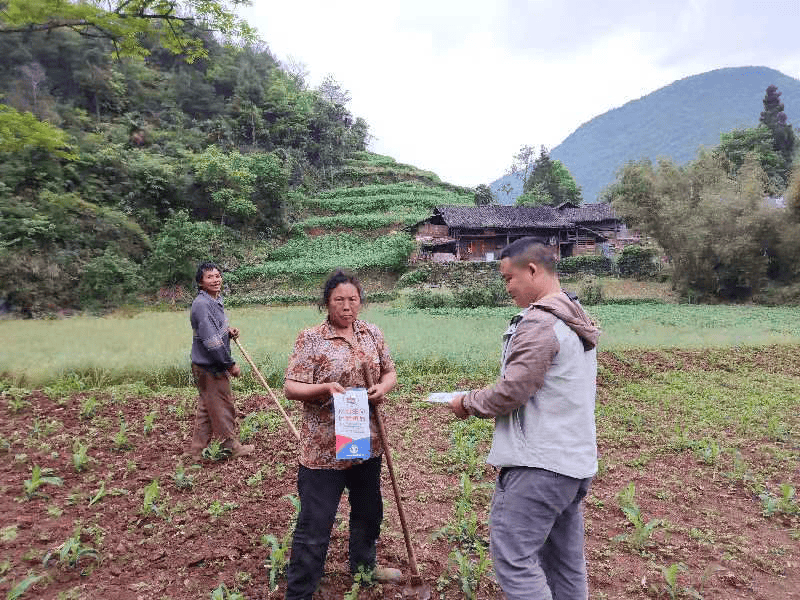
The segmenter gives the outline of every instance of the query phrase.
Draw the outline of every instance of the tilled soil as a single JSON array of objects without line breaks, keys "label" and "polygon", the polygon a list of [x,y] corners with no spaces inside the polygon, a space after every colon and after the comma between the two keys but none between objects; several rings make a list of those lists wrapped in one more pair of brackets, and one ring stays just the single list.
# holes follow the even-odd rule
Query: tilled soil
[{"label": "tilled soil", "polygon": [[[221,582],[251,598],[283,597],[283,579],[273,593],[269,591],[268,547],[260,541],[267,533],[283,539],[294,511],[287,495],[296,493],[296,443],[285,426],[255,434],[256,453],[236,460],[203,461],[199,467],[183,462],[194,487],[182,490],[173,482],[177,463],[191,436],[194,400],[180,397],[143,397],[92,391],[100,405],[92,419],[79,418],[89,392],[54,399],[37,390],[16,413],[9,403],[0,423],[0,439],[9,443],[0,456],[0,591],[4,594],[29,573],[47,573],[22,598],[195,600],[208,597]],[[656,453],[643,467],[633,460],[641,448],[624,445],[598,448],[608,466],[598,475],[586,503],[587,557],[592,598],[655,598],[756,599],[800,598],[800,548],[797,516],[763,516],[761,502],[744,483],[726,477],[718,465],[708,465],[689,452]],[[434,588],[434,598],[463,598],[450,556],[453,546],[440,531],[453,519],[454,502],[460,492],[460,472],[435,460],[450,448],[448,426],[454,418],[441,408],[413,404],[401,389],[384,411],[403,498],[423,579]],[[702,370],[720,368],[721,356],[692,352],[657,352],[631,360],[620,354],[603,355],[600,385],[609,388],[615,375],[646,379],[647,372],[678,368]],[[343,497],[318,598],[341,598],[353,584],[347,569],[347,500]],[[384,467],[385,522],[379,544],[379,563],[408,569],[405,548],[388,476]],[[620,510],[616,494],[630,482],[636,483],[636,499],[644,521],[664,520],[643,545],[631,543],[631,526]],[[98,551],[99,562],[86,555],[74,566],[58,564],[56,555],[44,568],[42,558],[79,530],[83,546]],[[26,499],[22,485],[37,465],[62,478],[63,485],[43,485],[32,499]],[[781,365],[785,373],[797,374],[799,363],[769,349],[748,356],[752,367]],[[87,470],[77,473],[72,464],[73,443],[78,439],[88,443],[92,461]],[[360,598],[401,598],[402,585],[382,585],[362,591]],[[486,537],[486,511],[492,490],[479,486],[475,493],[482,536]],[[270,409],[267,398],[253,395],[237,400],[241,414]],[[142,507],[146,485],[159,481],[158,509],[146,514]],[[490,574],[482,579],[477,598],[503,597]],[[129,449],[113,447],[121,416],[128,427]],[[675,586],[670,590],[661,569],[680,562]],[[143,433],[144,414],[157,412],[152,433]],[[800,489],[800,473],[788,472],[783,479]],[[486,466],[482,482],[492,483],[493,471]],[[107,494],[90,505],[103,483]],[[262,481],[251,478],[261,469]]]}]

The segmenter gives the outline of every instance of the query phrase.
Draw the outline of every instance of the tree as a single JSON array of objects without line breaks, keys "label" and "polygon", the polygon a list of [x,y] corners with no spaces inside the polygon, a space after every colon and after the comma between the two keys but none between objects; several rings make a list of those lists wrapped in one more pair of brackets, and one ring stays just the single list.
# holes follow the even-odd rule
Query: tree
[{"label": "tree", "polygon": [[533,163],[530,174],[524,184],[522,200],[518,199],[517,205],[536,205],[543,204],[556,206],[564,202],[572,202],[578,204],[582,201],[580,189],[565,166],[558,160],[551,160],[546,146],[541,146],[539,155]]},{"label": "tree", "polygon": [[81,0],[74,1],[54,0],[6,0],[3,7],[0,33],[16,33],[48,32],[58,29],[69,29],[89,38],[101,38],[111,41],[118,56],[147,56],[150,52],[143,39],[148,37],[157,38],[161,46],[176,54],[183,54],[189,62],[209,55],[199,34],[214,30],[226,41],[255,40],[255,31],[234,13],[234,8],[249,4],[248,0]]},{"label": "tree", "polygon": [[480,184],[475,188],[474,201],[476,206],[483,206],[490,205],[496,203],[496,200],[489,187],[484,184]]},{"label": "tree", "polygon": [[781,93],[775,85],[770,85],[766,90],[765,96],[763,100],[764,111],[760,113],[760,123],[771,131],[773,139],[773,148],[782,155],[784,159],[787,163],[791,163],[795,139],[794,133],[792,127],[787,122],[787,117],[784,111],[784,106],[780,99]]},{"label": "tree", "polygon": [[744,161],[735,179],[731,178],[719,155],[702,153],[696,161],[684,168],[664,159],[655,167],[648,161],[628,164],[622,168],[609,194],[614,210],[630,226],[639,228],[654,238],[670,258],[674,269],[673,283],[682,293],[731,299],[743,299],[762,289],[767,279],[770,257],[779,245],[780,236],[774,216],[762,201],[767,178],[754,154]]},{"label": "tree", "polygon": [[29,112],[22,113],[11,107],[0,103],[0,152],[18,153],[26,149],[34,148],[46,151],[58,157],[70,159],[75,157],[67,141],[67,134],[62,130],[38,119]]},{"label": "tree", "polygon": [[517,153],[513,157],[512,165],[509,169],[508,174],[512,174],[516,176],[524,182],[526,182],[533,167],[535,160],[535,150],[533,146],[527,145],[522,145]]}]

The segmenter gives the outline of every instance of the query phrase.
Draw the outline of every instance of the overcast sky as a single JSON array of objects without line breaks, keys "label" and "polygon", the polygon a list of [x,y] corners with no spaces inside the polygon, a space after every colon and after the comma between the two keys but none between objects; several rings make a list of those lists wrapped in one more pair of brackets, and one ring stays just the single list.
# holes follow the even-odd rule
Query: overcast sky
[{"label": "overcast sky", "polygon": [[470,186],[490,182],[503,174],[521,144],[555,146],[585,121],[684,77],[723,67],[757,65],[770,67],[800,79],[800,0],[578,0],[339,0],[252,1],[254,5],[241,12],[280,61],[291,57],[305,64],[313,87],[330,73],[352,94],[351,111],[368,121],[373,139],[370,149],[436,173],[445,181]]}]

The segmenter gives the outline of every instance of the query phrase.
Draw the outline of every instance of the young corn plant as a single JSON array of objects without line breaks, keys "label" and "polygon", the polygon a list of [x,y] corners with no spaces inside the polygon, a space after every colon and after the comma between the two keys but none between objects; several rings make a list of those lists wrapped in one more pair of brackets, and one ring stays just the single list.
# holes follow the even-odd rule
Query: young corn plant
[{"label": "young corn plant", "polygon": [[120,427],[118,431],[114,436],[113,443],[115,450],[122,452],[129,450],[133,447],[129,440],[127,433],[127,424],[122,414],[120,412]]},{"label": "young corn plant", "polygon": [[694,600],[702,600],[702,596],[692,587],[683,587],[679,585],[678,578],[678,573],[688,571],[688,568],[682,563],[675,563],[669,566],[661,566],[659,567],[666,583],[666,587],[665,591],[671,600],[675,600],[679,598],[690,598]]},{"label": "young corn plant", "polygon": [[[73,568],[77,567],[82,558],[88,558],[92,559],[98,564],[100,560],[99,553],[93,548],[83,545],[80,539],[80,533],[76,533],[59,546],[48,551],[43,560],[43,567],[47,568],[51,559],[55,557],[58,565],[64,569]],[[81,574],[86,574],[84,569]]]},{"label": "young corn plant", "polygon": [[161,507],[157,504],[160,494],[159,484],[158,479],[155,479],[144,488],[144,494],[142,506],[140,513],[145,516],[148,516],[152,514],[161,515]]},{"label": "young corn plant", "polygon": [[231,455],[231,450],[223,446],[219,440],[215,439],[202,451],[202,456],[208,460],[219,461],[226,459]]},{"label": "young corn plant", "polygon": [[29,573],[23,580],[15,584],[8,592],[6,596],[6,600],[16,600],[22,597],[30,587],[34,585],[38,582],[47,577],[47,574],[41,574],[37,575],[34,573]]},{"label": "young corn plant", "polygon": [[97,413],[100,404],[94,396],[90,396],[81,401],[81,406],[79,416],[81,420],[92,420]]},{"label": "young corn plant", "polygon": [[230,591],[225,584],[222,583],[211,592],[211,600],[246,600],[244,595],[236,589]]},{"label": "young corn plant", "polygon": [[72,462],[76,472],[87,470],[90,458],[87,454],[88,446],[84,444],[78,439],[76,439],[73,444]]},{"label": "young corn plant", "polygon": [[48,468],[43,469],[37,465],[32,468],[32,474],[30,479],[24,481],[25,498],[29,500],[42,493],[38,491],[42,486],[47,485],[61,486],[64,482],[61,478],[53,475],[53,470]]},{"label": "young corn plant", "polygon": [[466,600],[476,600],[481,580],[490,568],[491,562],[486,549],[483,545],[477,545],[475,551],[474,559],[469,553],[465,553],[459,548],[454,549],[449,556],[451,563],[455,567],[457,579],[461,590]]},{"label": "young corn plant", "polygon": [[618,493],[618,502],[623,513],[634,528],[633,532],[626,532],[614,537],[613,540],[625,542],[635,549],[640,550],[653,545],[652,534],[658,527],[664,524],[662,519],[653,519],[646,523],[640,509],[634,500],[635,494],[635,484],[631,482]]},{"label": "young corn plant", "polygon": [[771,517],[777,515],[784,515],[789,516],[796,515],[800,515],[800,505],[798,505],[796,498],[796,490],[792,485],[785,483],[781,483],[779,487],[780,495],[774,495],[765,488],[759,495],[762,505],[762,515],[766,517]]},{"label": "young corn plant", "polygon": [[148,437],[154,430],[154,422],[157,416],[157,412],[154,411],[144,415],[143,434]]},{"label": "young corn plant", "polygon": [[173,482],[178,489],[185,490],[193,488],[195,483],[194,478],[186,473],[186,469],[180,461],[176,466],[176,470],[172,477],[173,478]]},{"label": "young corn plant", "polygon": [[206,512],[211,515],[214,520],[218,519],[226,513],[238,507],[238,505],[231,502],[227,502],[223,504],[218,501],[219,500],[214,500],[209,506]]},{"label": "young corn plant", "polygon": [[294,513],[290,521],[289,527],[281,540],[271,534],[262,536],[261,541],[262,545],[270,548],[270,554],[265,562],[265,566],[269,571],[269,588],[270,592],[274,592],[277,588],[278,582],[285,574],[288,563],[291,539],[295,528],[300,509],[300,502],[298,497],[294,495],[287,495],[283,498],[290,501],[294,509]]},{"label": "young corn plant", "polygon": [[362,587],[371,587],[377,583],[374,578],[374,569],[366,569],[361,565],[353,577],[353,583],[350,590],[343,596],[343,600],[358,600]]}]

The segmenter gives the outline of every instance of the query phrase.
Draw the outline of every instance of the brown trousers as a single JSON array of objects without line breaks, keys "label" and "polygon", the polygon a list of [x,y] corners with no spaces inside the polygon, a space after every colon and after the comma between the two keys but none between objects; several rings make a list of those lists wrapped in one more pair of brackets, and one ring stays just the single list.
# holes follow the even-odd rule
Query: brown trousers
[{"label": "brown trousers", "polygon": [[215,375],[192,363],[192,371],[199,395],[195,419],[193,438],[190,451],[198,452],[207,446],[213,437],[218,438],[229,445],[236,441],[236,431],[237,427],[235,410],[230,382],[227,372]]}]

